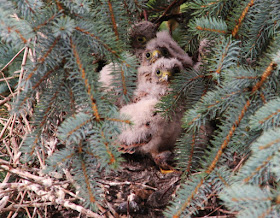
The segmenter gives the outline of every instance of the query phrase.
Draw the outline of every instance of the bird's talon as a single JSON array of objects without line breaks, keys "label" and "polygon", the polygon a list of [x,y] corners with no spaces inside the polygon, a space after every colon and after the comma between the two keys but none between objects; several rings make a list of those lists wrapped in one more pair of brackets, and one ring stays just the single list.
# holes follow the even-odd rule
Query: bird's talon
[{"label": "bird's talon", "polygon": [[175,171],[171,169],[172,170],[165,170],[161,168],[160,169],[161,173],[163,174],[167,174],[175,172]]}]

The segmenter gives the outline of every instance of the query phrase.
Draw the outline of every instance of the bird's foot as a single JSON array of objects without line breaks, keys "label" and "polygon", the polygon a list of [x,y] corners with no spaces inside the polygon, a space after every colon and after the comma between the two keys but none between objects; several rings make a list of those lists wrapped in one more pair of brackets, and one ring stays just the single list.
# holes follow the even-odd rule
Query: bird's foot
[{"label": "bird's foot", "polygon": [[169,170],[163,169],[160,167],[160,172],[163,174],[167,174],[172,173],[177,171],[173,169],[167,169]]},{"label": "bird's foot", "polygon": [[154,162],[158,165],[162,174],[167,174],[172,173],[177,171],[168,163],[171,162],[172,162],[172,156],[173,156],[171,151],[164,151],[154,155],[153,156]]}]

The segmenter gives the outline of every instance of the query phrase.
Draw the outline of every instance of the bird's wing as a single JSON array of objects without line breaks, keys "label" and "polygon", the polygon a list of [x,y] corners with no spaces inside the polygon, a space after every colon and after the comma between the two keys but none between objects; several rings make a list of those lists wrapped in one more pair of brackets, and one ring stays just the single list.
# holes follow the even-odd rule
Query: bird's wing
[{"label": "bird's wing", "polygon": [[152,121],[154,111],[154,107],[159,100],[153,99],[143,99],[136,103],[133,103],[125,106],[120,110],[121,116],[129,117],[133,125],[128,126],[124,126],[118,139],[120,146],[120,151],[128,153],[134,153],[135,149],[144,145],[145,144],[149,143],[153,136],[153,134],[151,131],[150,124]]}]

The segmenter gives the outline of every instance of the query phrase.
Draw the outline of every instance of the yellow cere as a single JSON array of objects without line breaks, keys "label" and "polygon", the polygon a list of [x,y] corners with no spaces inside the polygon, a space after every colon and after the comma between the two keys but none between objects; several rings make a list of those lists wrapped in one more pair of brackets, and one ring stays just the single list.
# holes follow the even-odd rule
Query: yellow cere
[{"label": "yellow cere", "polygon": [[152,56],[153,58],[157,58],[161,56],[161,52],[159,50],[155,50],[152,52]]},{"label": "yellow cere", "polygon": [[171,72],[167,71],[162,71],[160,75],[159,81],[161,82],[165,81],[169,81],[168,80],[171,76],[172,75]]}]

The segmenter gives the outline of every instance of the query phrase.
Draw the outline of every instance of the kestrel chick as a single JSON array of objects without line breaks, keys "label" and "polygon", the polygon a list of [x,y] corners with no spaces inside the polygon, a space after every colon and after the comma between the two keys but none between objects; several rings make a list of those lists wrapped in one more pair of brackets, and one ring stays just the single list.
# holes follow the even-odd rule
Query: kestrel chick
[{"label": "kestrel chick", "polygon": [[171,119],[166,119],[159,113],[157,113],[155,108],[156,104],[160,102],[161,97],[165,95],[170,91],[170,84],[172,77],[179,73],[183,70],[183,66],[177,59],[173,58],[172,59],[160,58],[151,66],[140,66],[138,74],[138,84],[135,93],[134,103],[122,107],[120,111],[121,115],[126,116],[132,121],[133,125],[122,129],[122,131],[119,137],[120,150],[125,153],[141,153],[150,155],[153,158],[154,162],[162,168],[167,168],[168,164],[166,163],[168,158],[169,157],[177,139],[181,132],[181,119],[184,112],[179,110],[173,114]]},{"label": "kestrel chick", "polygon": [[124,106],[120,111],[121,115],[128,119],[129,117],[133,124],[134,125],[127,126],[123,128],[121,133],[119,136],[120,151],[126,153],[140,153],[150,155],[158,166],[164,165],[161,156],[162,152],[167,152],[173,149],[177,138],[181,132],[181,123],[179,117],[175,117],[171,120],[167,120],[160,115],[159,113],[155,112],[155,105],[160,101],[154,98],[150,98],[148,99],[143,99],[136,103],[134,103]]}]

